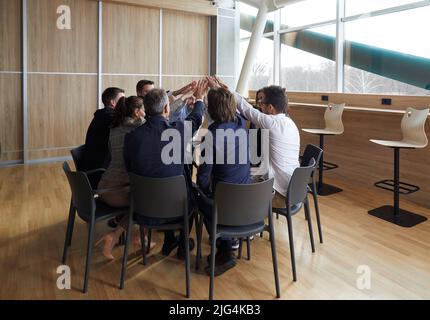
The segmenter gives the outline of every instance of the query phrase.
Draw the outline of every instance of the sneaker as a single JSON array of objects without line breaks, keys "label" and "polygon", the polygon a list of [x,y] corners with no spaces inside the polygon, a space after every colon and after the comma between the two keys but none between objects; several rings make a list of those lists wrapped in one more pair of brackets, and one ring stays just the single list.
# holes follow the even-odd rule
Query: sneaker
[{"label": "sneaker", "polygon": [[[217,253],[215,257],[215,268],[214,273],[215,277],[216,277],[224,273],[230,269],[236,266],[237,262],[232,252],[224,252],[220,253]],[[205,271],[208,276],[210,276],[210,267],[209,265],[205,267]],[[208,256],[208,260],[210,260],[210,256]]]},{"label": "sneaker", "polygon": [[[184,260],[185,258],[185,253],[186,255],[185,249],[185,245],[182,245],[178,247],[177,254],[177,258],[181,260]],[[189,250],[190,252],[194,249],[195,245],[194,239],[193,238],[189,238]]]}]

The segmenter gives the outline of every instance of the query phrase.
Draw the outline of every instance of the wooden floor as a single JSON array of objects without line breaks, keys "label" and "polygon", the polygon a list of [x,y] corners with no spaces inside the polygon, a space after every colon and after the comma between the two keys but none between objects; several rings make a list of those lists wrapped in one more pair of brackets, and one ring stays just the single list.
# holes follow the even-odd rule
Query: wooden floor
[{"label": "wooden floor", "polygon": [[[131,257],[125,290],[118,289],[121,254],[123,247],[117,247],[114,252],[116,261],[106,262],[101,254],[101,248],[96,249],[93,257],[89,293],[85,295],[80,292],[83,279],[86,233],[85,225],[81,222],[77,223],[68,262],[71,268],[72,290],[57,290],[56,282],[66,227],[70,192],[60,163],[42,165],[22,166],[0,169],[0,299],[184,299],[184,263],[175,259],[173,255],[167,258],[160,255],[161,245],[160,234],[155,234],[157,245],[148,260],[148,266],[144,267],[139,259]],[[345,189],[343,193],[319,198],[325,238],[324,244],[317,243],[316,252],[312,255],[305,221],[302,213],[293,218],[298,276],[298,282],[292,282],[286,223],[284,219],[276,220],[276,232],[282,299],[430,299],[430,221],[409,229],[398,227],[369,216],[367,210],[391,202],[391,194],[378,189],[366,190],[344,185],[339,181],[327,180]],[[215,299],[275,299],[275,294],[269,241],[265,238],[252,241],[252,261],[240,260],[236,268],[215,279]],[[195,249],[192,254],[191,299],[207,299],[209,279],[205,274],[202,265],[199,271],[194,270]],[[371,289],[357,289],[356,282],[358,277],[357,268],[363,264],[371,269]],[[430,217],[429,210],[406,202],[406,197],[402,197],[402,207]],[[97,238],[107,229],[103,224],[97,228]],[[204,254],[208,254],[207,235],[204,236]],[[313,231],[317,239],[316,225]]]}]

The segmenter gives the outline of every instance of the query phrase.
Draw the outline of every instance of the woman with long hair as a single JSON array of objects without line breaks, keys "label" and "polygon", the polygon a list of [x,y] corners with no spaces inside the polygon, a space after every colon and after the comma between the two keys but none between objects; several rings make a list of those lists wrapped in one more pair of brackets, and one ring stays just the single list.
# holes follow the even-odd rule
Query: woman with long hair
[{"label": "woman with long hair", "polygon": [[[102,189],[113,188],[116,190],[100,194],[100,199],[108,205],[112,207],[120,208],[129,206],[129,177],[125,167],[123,156],[124,138],[127,133],[142,125],[145,121],[144,117],[145,113],[143,106],[143,98],[136,96],[131,96],[127,97],[122,97],[118,102],[116,106],[112,126],[110,130],[109,145],[111,156],[111,163],[102,177],[97,188]],[[104,241],[103,255],[110,260],[114,259],[112,252],[113,248],[118,242],[121,235],[127,227],[128,217],[124,216],[120,220],[115,230],[106,234],[97,244]],[[136,235],[133,242],[140,245],[140,238]]]}]

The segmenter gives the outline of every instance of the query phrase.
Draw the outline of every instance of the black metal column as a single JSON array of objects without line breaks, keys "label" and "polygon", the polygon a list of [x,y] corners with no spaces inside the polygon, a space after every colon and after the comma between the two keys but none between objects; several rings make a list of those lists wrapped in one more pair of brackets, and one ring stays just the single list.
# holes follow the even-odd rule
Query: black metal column
[{"label": "black metal column", "polygon": [[399,174],[399,163],[400,159],[399,154],[399,148],[394,148],[394,215],[395,219],[397,219],[399,215],[399,179],[400,181]]},{"label": "black metal column", "polygon": [[382,206],[378,208],[373,209],[368,212],[371,215],[402,227],[411,227],[416,225],[427,220],[427,218],[423,216],[410,212],[406,210],[400,209],[399,203],[400,187],[400,148],[394,148],[394,177],[391,191],[394,193],[393,200],[393,205],[388,205]]},{"label": "black metal column", "polygon": [[[324,152],[323,152],[320,158],[318,169],[319,178],[318,181],[318,189],[317,191],[319,195],[323,196],[327,196],[332,194],[337,193],[342,191],[343,190],[335,186],[327,184],[324,184],[323,176],[324,166]],[[319,134],[320,141],[319,142],[320,149],[324,150],[324,139],[325,135],[323,134]]]}]

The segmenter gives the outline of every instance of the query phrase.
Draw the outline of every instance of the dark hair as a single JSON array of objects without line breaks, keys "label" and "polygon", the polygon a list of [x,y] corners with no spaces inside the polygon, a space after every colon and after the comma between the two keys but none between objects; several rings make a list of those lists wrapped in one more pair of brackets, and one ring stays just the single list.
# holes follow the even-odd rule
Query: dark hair
[{"label": "dark hair", "polygon": [[236,120],[236,110],[237,106],[235,97],[229,90],[222,88],[214,88],[209,91],[207,96],[208,106],[208,112],[212,120],[222,122],[230,122]]},{"label": "dark hair", "polygon": [[136,86],[136,91],[137,93],[141,91],[142,89],[143,91],[144,86],[147,85],[154,85],[154,81],[148,80],[144,80],[146,79],[138,81],[137,85]]},{"label": "dark hair", "polygon": [[120,93],[124,93],[124,90],[116,87],[110,87],[106,89],[105,89],[102,94],[102,101],[104,105],[105,106],[109,106],[111,100],[114,100]]},{"label": "dark hair", "polygon": [[273,86],[268,86],[263,88],[262,90],[265,96],[264,100],[264,104],[270,105],[268,104],[270,104],[274,107],[278,114],[279,113],[287,113],[288,109],[288,97],[286,91],[286,89],[279,86],[271,85]]},{"label": "dark hair", "polygon": [[167,94],[165,90],[156,88],[148,92],[143,99],[144,102],[145,112],[148,116],[153,116],[162,114],[163,110],[163,109],[167,104],[169,100]]},{"label": "dark hair", "polygon": [[118,102],[114,112],[114,116],[112,124],[112,128],[114,128],[120,126],[124,121],[126,117],[133,117],[135,110],[143,107],[143,100],[141,97],[135,96],[130,96],[128,97],[121,97]]},{"label": "dark hair", "polygon": [[260,89],[256,91],[255,100],[255,105],[258,109],[258,96],[262,91],[263,93],[263,89]]}]

